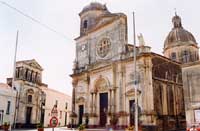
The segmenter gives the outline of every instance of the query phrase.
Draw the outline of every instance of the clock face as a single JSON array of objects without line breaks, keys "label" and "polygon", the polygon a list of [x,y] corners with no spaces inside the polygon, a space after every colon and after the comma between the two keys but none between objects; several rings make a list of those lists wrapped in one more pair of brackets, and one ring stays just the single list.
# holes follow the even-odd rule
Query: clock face
[{"label": "clock face", "polygon": [[80,46],[79,51],[79,57],[82,58],[86,57],[87,55],[87,46],[88,45],[84,44]]},{"label": "clock face", "polygon": [[109,39],[107,38],[105,38],[101,40],[97,45],[97,53],[100,57],[104,58],[106,55],[107,57],[107,55],[109,52],[111,47],[111,43]]},{"label": "clock face", "polygon": [[83,51],[86,49],[86,45],[82,45],[81,48],[82,52]]}]

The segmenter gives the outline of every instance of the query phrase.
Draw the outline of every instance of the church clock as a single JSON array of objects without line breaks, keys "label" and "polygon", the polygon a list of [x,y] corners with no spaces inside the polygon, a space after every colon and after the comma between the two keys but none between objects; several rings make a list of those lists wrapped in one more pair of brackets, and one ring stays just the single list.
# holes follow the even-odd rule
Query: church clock
[{"label": "church clock", "polygon": [[87,56],[87,46],[88,45],[84,44],[80,46],[80,53],[79,51],[80,58],[83,58]]},{"label": "church clock", "polygon": [[111,46],[111,44],[110,39],[106,38],[103,38],[97,45],[97,52],[98,56],[101,56],[99,57],[104,58],[106,55],[107,57],[108,52],[109,53]]}]

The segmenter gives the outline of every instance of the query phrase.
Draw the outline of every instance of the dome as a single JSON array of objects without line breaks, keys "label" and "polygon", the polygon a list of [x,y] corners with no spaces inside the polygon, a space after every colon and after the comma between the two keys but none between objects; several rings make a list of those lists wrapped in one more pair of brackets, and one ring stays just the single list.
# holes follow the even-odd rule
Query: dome
[{"label": "dome", "polygon": [[91,3],[83,8],[83,9],[80,14],[81,14],[88,11],[93,10],[97,10],[108,11],[106,5],[104,5],[100,3],[96,2],[93,2]]},{"label": "dome", "polygon": [[193,35],[189,31],[185,30],[182,26],[181,19],[179,16],[175,15],[172,19],[172,22],[174,26],[170,32],[169,33],[164,43],[164,47],[165,49],[171,46],[173,46],[177,45],[177,42],[191,42],[195,44],[197,44],[195,39]]}]

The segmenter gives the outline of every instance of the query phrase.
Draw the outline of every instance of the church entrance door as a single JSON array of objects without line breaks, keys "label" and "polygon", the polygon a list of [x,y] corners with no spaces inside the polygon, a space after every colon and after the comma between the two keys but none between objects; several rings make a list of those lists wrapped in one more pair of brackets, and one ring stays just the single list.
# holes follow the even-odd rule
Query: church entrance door
[{"label": "church entrance door", "polygon": [[107,114],[106,113],[108,109],[108,93],[100,93],[100,126],[105,126],[107,122]]},{"label": "church entrance door", "polygon": [[28,126],[31,122],[31,117],[32,111],[32,107],[27,107],[26,114],[26,124],[28,124]]},{"label": "church entrance door", "polygon": [[82,120],[84,111],[84,106],[83,105],[79,105],[79,125],[82,124]]},{"label": "church entrance door", "polygon": [[135,100],[130,100],[129,103],[129,107],[130,117],[129,115],[130,119],[130,125],[134,125],[135,116],[134,112],[135,114]]}]

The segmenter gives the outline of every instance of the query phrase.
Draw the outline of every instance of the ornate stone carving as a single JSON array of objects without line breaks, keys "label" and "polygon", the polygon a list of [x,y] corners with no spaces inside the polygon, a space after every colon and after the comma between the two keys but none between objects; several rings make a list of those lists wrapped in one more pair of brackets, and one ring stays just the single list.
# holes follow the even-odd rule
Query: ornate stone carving
[{"label": "ornate stone carving", "polygon": [[84,103],[85,102],[85,98],[82,96],[76,99],[76,103]]},{"label": "ornate stone carving", "polygon": [[103,78],[102,77],[101,75],[95,85],[95,90],[98,91],[102,92],[107,91],[109,86],[108,85],[107,81]]}]

